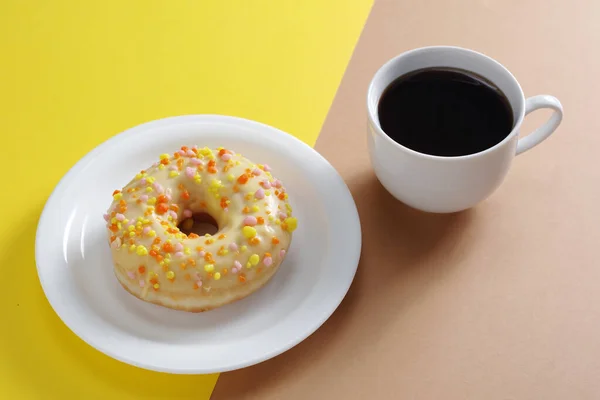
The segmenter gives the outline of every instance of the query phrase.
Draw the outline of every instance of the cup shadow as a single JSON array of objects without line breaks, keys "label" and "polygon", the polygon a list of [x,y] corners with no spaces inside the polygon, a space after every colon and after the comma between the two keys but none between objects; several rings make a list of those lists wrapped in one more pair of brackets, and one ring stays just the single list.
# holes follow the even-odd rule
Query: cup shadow
[{"label": "cup shadow", "polygon": [[[356,277],[348,293],[340,306],[327,322],[309,338],[284,354],[254,366],[220,375],[214,399],[250,399],[261,398],[263,393],[276,393],[278,385],[288,385],[299,379],[298,373],[320,376],[328,372],[319,369],[324,363],[315,363],[319,358],[330,357],[334,358],[347,357],[344,361],[331,361],[331,366],[349,364],[361,357],[361,353],[366,353],[392,320],[391,316],[401,313],[427,291],[432,290],[435,282],[445,274],[452,273],[452,263],[446,260],[467,249],[469,228],[477,210],[469,210],[452,214],[429,214],[411,208],[398,201],[385,190],[370,170],[362,174],[349,178],[347,182],[357,206],[362,226],[363,243],[360,261]],[[312,378],[310,382],[318,382],[319,378]],[[394,296],[389,296],[391,291],[397,292]],[[261,379],[268,375],[273,379]]]}]

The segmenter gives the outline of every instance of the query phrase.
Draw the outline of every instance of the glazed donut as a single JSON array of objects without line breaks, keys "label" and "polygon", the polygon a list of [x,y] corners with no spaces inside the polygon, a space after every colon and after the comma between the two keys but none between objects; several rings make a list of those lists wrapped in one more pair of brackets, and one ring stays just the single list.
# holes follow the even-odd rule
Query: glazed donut
[{"label": "glazed donut", "polygon": [[[263,286],[275,274],[284,258],[297,225],[297,219],[293,217],[287,193],[281,182],[273,177],[267,165],[256,164],[239,154],[224,148],[212,149],[185,146],[173,154],[162,154],[158,162],[137,174],[125,187],[113,193],[113,201],[105,217],[115,275],[122,286],[130,293],[142,300],[169,308],[193,312],[209,310],[246,297]],[[218,228],[217,233],[200,235],[190,231],[197,220],[212,220]]]}]

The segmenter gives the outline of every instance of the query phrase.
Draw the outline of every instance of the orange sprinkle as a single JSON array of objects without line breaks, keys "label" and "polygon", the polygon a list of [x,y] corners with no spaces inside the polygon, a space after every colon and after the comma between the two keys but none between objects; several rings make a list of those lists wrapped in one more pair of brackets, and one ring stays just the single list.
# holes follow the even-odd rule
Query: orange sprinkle
[{"label": "orange sprinkle", "polygon": [[259,225],[263,225],[265,221],[264,218],[259,216],[258,218],[257,216],[257,224]]},{"label": "orange sprinkle", "polygon": [[115,239],[116,241],[116,235],[115,237],[114,235],[110,237],[110,242],[112,243]]},{"label": "orange sprinkle", "polygon": [[239,191],[239,187],[236,185],[234,185],[233,188],[234,193],[240,192]]},{"label": "orange sprinkle", "polygon": [[162,268],[163,272],[167,272],[168,271],[168,267],[167,265],[163,265]]},{"label": "orange sprinkle", "polygon": [[204,201],[203,200],[200,204],[200,207],[203,208],[207,208],[207,203]]},{"label": "orange sprinkle", "polygon": [[221,156],[227,153],[227,150],[223,149],[221,149],[220,151],[219,149],[218,156]]},{"label": "orange sprinkle", "polygon": [[181,182],[178,186],[179,191],[180,190],[184,190],[185,188],[185,187]]},{"label": "orange sprinkle", "polygon": [[220,234],[218,237],[218,239],[223,239],[227,236],[224,234]]},{"label": "orange sprinkle", "polygon": [[120,190],[114,190],[113,195],[112,193],[113,196],[121,192]]},{"label": "orange sprinkle", "polygon": [[204,257],[205,261],[209,262],[213,259],[212,254],[213,253],[207,252],[206,253]]},{"label": "orange sprinkle", "polygon": [[156,210],[157,214],[161,215],[166,213],[169,209],[168,205],[165,204],[165,203],[161,203],[157,205]]},{"label": "orange sprinkle", "polygon": [[258,272],[256,273],[260,273],[264,270],[263,269],[262,267],[258,267],[256,271]]},{"label": "orange sprinkle", "polygon": [[117,225],[113,224],[109,229],[113,232],[115,232],[115,233],[119,230]]},{"label": "orange sprinkle", "polygon": [[161,255],[159,253],[156,257],[156,261],[159,262],[163,260],[165,258]]},{"label": "orange sprinkle", "polygon": [[209,173],[215,173],[217,172],[216,165],[216,161],[214,160],[210,160],[207,165],[207,169]]},{"label": "orange sprinkle", "polygon": [[182,146],[181,149],[182,151],[186,152],[190,149],[186,146]]},{"label": "orange sprinkle", "polygon": [[141,274],[145,273],[146,269],[145,266],[141,265],[138,268],[139,273]]},{"label": "orange sprinkle", "polygon": [[168,228],[167,231],[168,233],[175,234],[179,232],[179,229],[175,228]]},{"label": "orange sprinkle", "polygon": [[201,246],[197,246],[196,249],[196,251],[200,252],[204,250],[203,249]]},{"label": "orange sprinkle", "polygon": [[250,240],[250,244],[253,245],[258,245],[260,243],[260,239],[256,236],[251,239]]},{"label": "orange sprinkle", "polygon": [[271,254],[269,252],[265,252],[264,258],[265,257],[271,257]]},{"label": "orange sprinkle", "polygon": [[177,152],[175,153],[174,154],[174,158],[176,159],[180,159],[181,155]]},{"label": "orange sprinkle", "polygon": [[179,210],[179,206],[176,204],[172,204],[170,207],[170,209],[176,212],[180,211]]},{"label": "orange sprinkle", "polygon": [[178,159],[177,164],[179,170],[182,170],[184,162],[183,158],[179,158],[181,159]]},{"label": "orange sprinkle", "polygon": [[190,233],[188,237],[191,239],[194,239],[199,237],[199,235],[196,235],[198,234],[191,232],[193,233]]},{"label": "orange sprinkle", "polygon": [[279,193],[278,189],[277,191],[276,189],[274,192],[275,195],[278,195]]},{"label": "orange sprinkle", "polygon": [[272,244],[274,244],[275,245],[280,243],[279,239],[277,237],[273,237],[272,240]]},{"label": "orange sprinkle", "polygon": [[161,240],[159,237],[157,237],[153,240],[153,244],[160,244]]},{"label": "orange sprinkle", "polygon": [[250,213],[250,208],[247,206],[245,206],[242,211],[242,212],[248,214],[246,213]]},{"label": "orange sprinkle", "polygon": [[170,253],[174,251],[174,247],[171,243],[167,242],[165,242],[162,247],[163,251]]},{"label": "orange sprinkle", "polygon": [[191,257],[188,261],[189,264],[193,266],[196,266],[196,260],[192,258]]},{"label": "orange sprinkle", "polygon": [[161,159],[160,162],[160,163],[164,165],[168,165],[170,162],[168,158],[163,158],[165,159]]},{"label": "orange sprinkle", "polygon": [[271,213],[271,211],[269,210],[267,210],[265,211],[267,215],[270,215]]},{"label": "orange sprinkle", "polygon": [[244,184],[248,182],[248,176],[247,174],[243,174],[238,177],[237,182],[241,184]]},{"label": "orange sprinkle", "polygon": [[244,274],[240,274],[238,277],[239,282],[243,283],[246,282],[246,278]]},{"label": "orange sprinkle", "polygon": [[181,196],[184,200],[188,200],[190,197],[190,195],[188,191],[186,190],[184,190],[182,194],[181,195]]},{"label": "orange sprinkle", "polygon": [[187,272],[184,276],[184,279],[189,281],[190,279],[191,281],[191,275],[188,273]]},{"label": "orange sprinkle", "polygon": [[285,198],[285,194],[286,193],[282,192],[278,195],[278,197],[280,200],[284,200]]},{"label": "orange sprinkle", "polygon": [[182,270],[186,270],[187,266],[186,263],[181,263],[180,265],[180,269]]},{"label": "orange sprinkle", "polygon": [[225,197],[221,197],[220,203],[220,207],[223,209],[227,208],[228,204],[228,198],[224,196]]},{"label": "orange sprinkle", "polygon": [[150,279],[150,283],[154,284],[158,283],[158,279],[157,277],[153,277]]},{"label": "orange sprinkle", "polygon": [[227,275],[228,273],[228,269],[226,268],[225,267],[222,271],[223,276],[224,275]]},{"label": "orange sprinkle", "polygon": [[150,250],[149,255],[150,253],[150,256],[154,257],[158,256],[158,255],[157,251],[153,250]]},{"label": "orange sprinkle", "polygon": [[166,195],[162,194],[158,196],[157,201],[159,203],[167,203],[168,201],[168,199]]}]

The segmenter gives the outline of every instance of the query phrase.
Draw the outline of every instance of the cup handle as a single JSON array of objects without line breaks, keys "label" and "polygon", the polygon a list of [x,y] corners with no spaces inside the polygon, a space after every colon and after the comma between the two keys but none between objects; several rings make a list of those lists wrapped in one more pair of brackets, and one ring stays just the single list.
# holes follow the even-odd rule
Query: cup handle
[{"label": "cup handle", "polygon": [[559,100],[553,96],[547,95],[539,95],[531,97],[526,100],[525,112],[525,116],[536,110],[544,108],[549,108],[554,111],[550,118],[540,127],[535,130],[530,134],[518,140],[516,154],[518,155],[534,147],[546,139],[555,131],[562,121],[563,115],[563,109]]}]

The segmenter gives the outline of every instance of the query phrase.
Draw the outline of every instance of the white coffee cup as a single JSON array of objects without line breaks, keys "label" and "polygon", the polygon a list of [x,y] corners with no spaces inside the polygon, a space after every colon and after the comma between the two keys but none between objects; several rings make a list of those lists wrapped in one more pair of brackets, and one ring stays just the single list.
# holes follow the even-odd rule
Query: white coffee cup
[{"label": "white coffee cup", "polygon": [[[371,161],[376,175],[381,183],[395,198],[412,207],[428,212],[443,213],[456,212],[470,208],[485,199],[495,191],[503,181],[515,156],[532,148],[550,136],[560,124],[563,116],[562,104],[554,96],[540,95],[525,99],[522,89],[512,74],[500,63],[480,53],[462,48],[446,46],[436,46],[416,49],[404,53],[390,60],[379,69],[370,83],[367,96],[368,120],[368,145]],[[396,78],[409,72],[428,67],[453,67],[473,72],[493,82],[507,97],[512,108],[515,121],[513,129],[506,138],[494,146],[478,153],[455,157],[444,157],[425,154],[414,151],[392,140],[381,128],[378,116],[378,103],[383,92]],[[542,108],[553,109],[552,117],[539,128],[525,137],[519,139],[519,130],[526,114]]]}]

